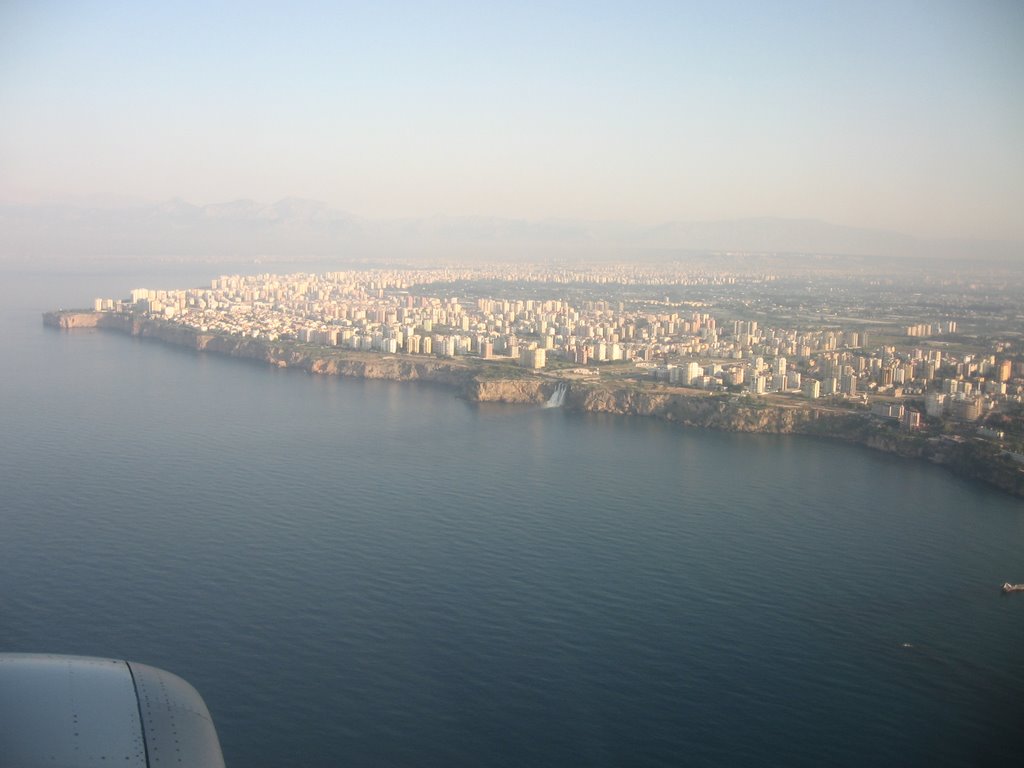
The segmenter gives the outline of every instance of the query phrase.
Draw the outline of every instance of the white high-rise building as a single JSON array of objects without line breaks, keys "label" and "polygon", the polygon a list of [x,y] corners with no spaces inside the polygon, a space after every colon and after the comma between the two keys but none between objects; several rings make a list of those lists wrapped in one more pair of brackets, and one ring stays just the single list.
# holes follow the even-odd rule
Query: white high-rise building
[{"label": "white high-rise building", "polygon": [[703,375],[703,369],[696,361],[691,361],[687,366],[684,378],[684,383],[687,385],[691,385]]}]

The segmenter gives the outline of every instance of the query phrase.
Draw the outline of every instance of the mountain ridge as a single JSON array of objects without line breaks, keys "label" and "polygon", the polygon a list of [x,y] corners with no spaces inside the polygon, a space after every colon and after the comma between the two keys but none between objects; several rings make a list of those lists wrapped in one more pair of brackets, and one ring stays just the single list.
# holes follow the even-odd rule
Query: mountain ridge
[{"label": "mountain ridge", "polygon": [[381,219],[363,217],[316,200],[289,196],[269,205],[245,198],[199,206],[177,198],[158,203],[110,207],[75,204],[0,204],[0,258],[135,256],[209,256],[277,257],[322,256],[437,255],[529,258],[614,252],[634,255],[648,251],[682,251],[869,256],[875,257],[1012,259],[1024,256],[1024,245],[1018,242],[962,239],[926,239],[892,231],[848,226],[807,218],[755,217],[701,221],[674,220],[652,225],[613,221],[555,218],[533,219],[479,215]]}]

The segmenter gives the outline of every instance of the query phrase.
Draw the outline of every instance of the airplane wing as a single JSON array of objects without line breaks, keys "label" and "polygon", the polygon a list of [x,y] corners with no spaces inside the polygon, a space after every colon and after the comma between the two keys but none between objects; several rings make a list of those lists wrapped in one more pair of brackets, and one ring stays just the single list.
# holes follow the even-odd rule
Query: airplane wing
[{"label": "airplane wing", "polygon": [[119,766],[126,768],[158,768],[162,766],[185,766],[193,768],[224,768],[223,757],[212,719],[200,695],[189,683],[166,671],[135,662],[88,657],[34,654],[0,654],[0,765],[13,768]]}]

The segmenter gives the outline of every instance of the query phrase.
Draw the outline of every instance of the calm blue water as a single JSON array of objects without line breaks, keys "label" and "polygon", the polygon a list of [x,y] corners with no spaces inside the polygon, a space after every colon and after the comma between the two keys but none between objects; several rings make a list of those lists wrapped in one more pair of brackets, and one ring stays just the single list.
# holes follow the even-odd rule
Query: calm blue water
[{"label": "calm blue water", "polygon": [[644,420],[577,415],[555,410],[471,405],[436,387],[312,377],[99,332],[44,330],[38,312],[145,285],[174,287],[202,283],[218,270],[199,267],[141,274],[1,274],[0,461],[0,651],[42,651],[124,657],[174,670],[197,686],[213,712],[229,766],[631,765],[702,766],[1018,765],[1024,750],[1024,597],[999,595],[1003,580],[1024,581],[1024,502],[950,476],[939,468],[818,440],[691,431]]}]

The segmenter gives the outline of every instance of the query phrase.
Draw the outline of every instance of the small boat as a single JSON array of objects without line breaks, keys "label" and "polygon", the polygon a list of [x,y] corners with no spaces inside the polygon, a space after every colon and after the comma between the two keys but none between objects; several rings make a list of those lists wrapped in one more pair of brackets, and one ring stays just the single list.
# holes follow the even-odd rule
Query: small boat
[{"label": "small boat", "polygon": [[1007,582],[1002,585],[1002,592],[1005,594],[1013,592],[1024,592],[1024,584],[1012,584]]}]

